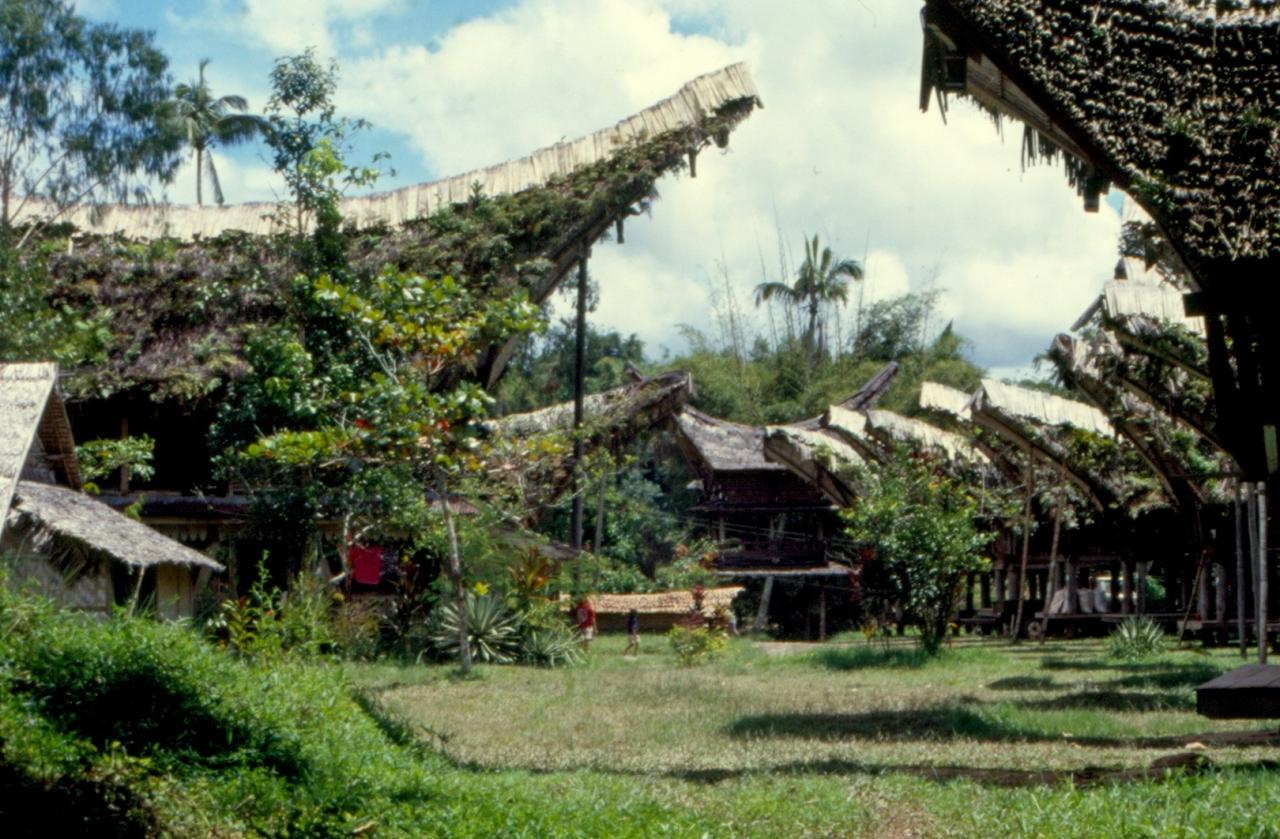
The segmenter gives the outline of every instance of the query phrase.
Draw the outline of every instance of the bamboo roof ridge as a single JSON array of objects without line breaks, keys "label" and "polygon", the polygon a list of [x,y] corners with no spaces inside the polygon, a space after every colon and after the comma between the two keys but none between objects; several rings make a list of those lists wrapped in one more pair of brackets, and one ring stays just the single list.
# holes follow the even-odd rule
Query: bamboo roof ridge
[{"label": "bamboo roof ridge", "polygon": [[847,507],[855,503],[856,495],[841,473],[847,469],[864,463],[863,457],[839,435],[827,430],[806,428],[795,424],[784,426],[769,426],[765,432],[763,454],[767,460],[778,463],[818,488],[835,503]]},{"label": "bamboo roof ridge", "polygon": [[[600,429],[620,430],[624,426],[650,426],[664,420],[683,406],[692,392],[692,379],[688,373],[676,371],[634,382],[584,397],[584,422]],[[518,437],[558,430],[569,430],[573,427],[574,403],[570,400],[530,412],[515,414],[492,420],[486,424],[492,432],[505,436]]]},{"label": "bamboo roof ridge", "polygon": [[926,422],[881,409],[868,411],[867,424],[870,429],[894,440],[911,442],[921,447],[938,450],[954,461],[963,461],[981,465],[989,464],[989,459],[974,447],[970,441],[960,435],[939,428]]},{"label": "bamboo roof ridge", "polygon": [[1183,291],[1167,283],[1154,283],[1122,280],[1106,282],[1102,296],[1104,308],[1107,316],[1114,319],[1125,318],[1144,318],[1164,323],[1181,325],[1201,336],[1205,332],[1204,317],[1190,317],[1185,314]]},{"label": "bamboo roof ridge", "polygon": [[[701,124],[731,103],[747,101],[760,106],[759,95],[747,65],[740,62],[700,76],[684,84],[676,93],[611,126],[580,138],[543,148],[524,157],[438,180],[372,195],[346,198],[339,203],[342,216],[362,227],[380,224],[396,226],[470,199],[477,184],[487,196],[509,195],[541,185],[608,158],[626,145],[667,132]],[[273,202],[253,202],[227,206],[160,205],[97,205],[77,208],[65,219],[81,230],[136,239],[212,237],[232,229],[262,235],[281,232],[277,219],[279,205]],[[49,208],[32,201],[15,223],[20,224],[48,214]],[[728,137],[717,137],[722,146]]]},{"label": "bamboo roof ridge", "polygon": [[144,569],[162,565],[173,565],[190,568],[204,568],[218,572],[225,570],[221,564],[84,494],[68,488],[22,480],[18,485],[13,506],[8,515],[10,529],[38,547],[50,543],[69,542],[87,553],[101,555],[134,568]]},{"label": "bamboo roof ridge", "polygon": [[1068,426],[1106,436],[1114,436],[1115,430],[1107,416],[1093,406],[1045,392],[1008,384],[991,379],[984,379],[974,397],[974,407],[978,409],[995,409],[1007,415],[1050,426]]},{"label": "bamboo roof ridge", "polygon": [[948,414],[967,421],[971,415],[970,405],[972,400],[972,395],[947,385],[930,381],[924,381],[921,386],[919,402],[922,409]]}]

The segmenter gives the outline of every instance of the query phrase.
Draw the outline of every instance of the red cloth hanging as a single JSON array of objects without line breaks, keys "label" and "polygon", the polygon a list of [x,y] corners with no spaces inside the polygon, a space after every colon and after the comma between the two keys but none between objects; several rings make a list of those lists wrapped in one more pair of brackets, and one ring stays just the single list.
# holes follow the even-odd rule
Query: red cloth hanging
[{"label": "red cloth hanging", "polygon": [[353,580],[357,583],[369,585],[376,585],[380,582],[383,552],[381,548],[352,545],[348,548],[347,557],[352,570]]}]

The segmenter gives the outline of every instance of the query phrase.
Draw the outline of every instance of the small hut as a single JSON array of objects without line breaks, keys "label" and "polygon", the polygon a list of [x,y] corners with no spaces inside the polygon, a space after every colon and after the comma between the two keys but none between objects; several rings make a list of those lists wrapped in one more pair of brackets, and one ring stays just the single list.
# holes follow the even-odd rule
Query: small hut
[{"label": "small hut", "polygon": [[[633,594],[599,594],[591,597],[591,602],[596,614],[598,628],[602,631],[625,631],[628,613],[634,609],[638,614],[641,632],[665,632],[696,610],[693,595],[688,589],[662,592]],[[724,586],[705,590],[701,614],[709,618],[721,609],[731,609],[733,601],[744,589],[740,586]]]},{"label": "small hut", "polygon": [[0,552],[15,557],[17,581],[32,583],[48,595],[74,607],[106,613],[120,601],[153,598],[160,616],[174,618],[193,615],[196,592],[206,584],[211,574],[223,571],[222,565],[81,493],[81,477],[69,423],[57,385],[56,364],[0,364],[0,509]]}]

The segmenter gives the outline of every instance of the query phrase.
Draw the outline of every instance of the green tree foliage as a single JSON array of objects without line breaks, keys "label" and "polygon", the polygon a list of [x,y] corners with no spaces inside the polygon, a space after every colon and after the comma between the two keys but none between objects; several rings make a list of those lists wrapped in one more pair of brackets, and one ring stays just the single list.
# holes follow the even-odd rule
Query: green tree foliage
[{"label": "green tree foliage", "polygon": [[171,129],[178,133],[195,154],[197,205],[203,204],[203,178],[207,174],[215,202],[220,205],[225,202],[212,153],[214,146],[232,146],[246,142],[269,131],[269,125],[263,117],[245,113],[249,104],[244,97],[237,95],[214,96],[205,77],[205,69],[209,63],[209,58],[199,62],[198,77],[192,82],[179,84],[175,89],[173,98],[168,104],[166,119]]},{"label": "green tree foliage", "polygon": [[977,531],[978,501],[968,490],[925,457],[902,448],[883,467],[859,469],[856,475],[860,503],[842,513],[849,537],[871,548],[862,570],[864,599],[897,605],[908,619],[919,627],[921,648],[928,654],[936,653],[954,616],[966,573],[984,570],[988,563],[980,554],[991,535]]},{"label": "green tree foliage", "polygon": [[152,461],[154,450],[154,441],[149,435],[116,439],[101,439],[89,441],[76,447],[77,456],[86,490],[92,492],[98,491],[96,482],[121,469],[127,469],[132,476],[144,482],[155,476]]},{"label": "green tree foliage", "polygon": [[371,166],[350,165],[351,136],[369,126],[366,120],[338,116],[334,99],[339,75],[335,61],[325,65],[316,56],[313,48],[301,54],[277,59],[270,77],[273,92],[266,109],[266,119],[270,129],[266,136],[273,155],[274,168],[283,177],[295,203],[293,222],[296,234],[303,235],[309,223],[314,221],[322,259],[335,256],[325,251],[323,239],[328,238],[332,246],[340,220],[336,202],[346,188],[372,185],[381,173],[376,164],[387,156],[379,153]]},{"label": "green tree foliage", "polygon": [[0,5],[0,236],[21,247],[41,225],[31,225],[21,237],[15,237],[13,221],[37,199],[48,203],[38,209],[46,223],[85,201],[145,198],[148,180],[170,181],[179,160],[177,136],[164,129],[160,118],[170,91],[166,58],[153,44],[151,33],[111,25],[90,23],[75,13],[73,4],[59,0],[1,0]]},{"label": "green tree foliage", "polygon": [[820,356],[825,354],[827,347],[827,324],[823,316],[825,308],[833,304],[846,302],[849,282],[861,280],[863,276],[863,267],[858,261],[846,258],[837,258],[829,247],[820,248],[819,237],[815,234],[811,240],[805,240],[805,257],[791,286],[779,281],[764,282],[756,287],[756,306],[777,298],[786,306],[799,308],[807,319],[801,340],[806,349]]}]

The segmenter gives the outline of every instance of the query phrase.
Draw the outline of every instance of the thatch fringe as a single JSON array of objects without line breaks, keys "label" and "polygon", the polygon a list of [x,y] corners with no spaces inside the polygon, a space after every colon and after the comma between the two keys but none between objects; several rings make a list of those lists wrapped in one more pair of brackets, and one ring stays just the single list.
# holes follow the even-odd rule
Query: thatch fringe
[{"label": "thatch fringe", "polygon": [[[470,199],[476,186],[487,196],[509,195],[544,184],[607,158],[628,144],[668,132],[701,124],[729,104],[746,101],[758,105],[761,101],[746,64],[737,63],[687,82],[677,93],[610,127],[578,139],[544,148],[525,157],[435,181],[378,194],[344,199],[340,208],[343,218],[363,227],[377,224],[398,225]],[[260,235],[280,232],[277,203],[253,202],[229,206],[153,205],[97,205],[78,208],[65,218],[78,229],[139,239],[211,237],[232,229]],[[19,224],[49,215],[50,207],[32,201],[15,223]]]},{"label": "thatch fringe", "polygon": [[1203,335],[1205,330],[1204,319],[1200,317],[1188,317],[1185,313],[1182,291],[1170,285],[1131,281],[1110,281],[1104,286],[1103,301],[1107,316],[1114,319],[1139,317],[1154,320],[1161,323],[1179,324],[1199,335]]},{"label": "thatch fringe", "polygon": [[30,540],[37,548],[61,542],[74,544],[86,553],[104,555],[115,561],[137,568],[169,565],[223,571],[222,565],[139,522],[117,512],[98,500],[67,488],[23,480],[18,485],[9,521],[14,532]]}]

